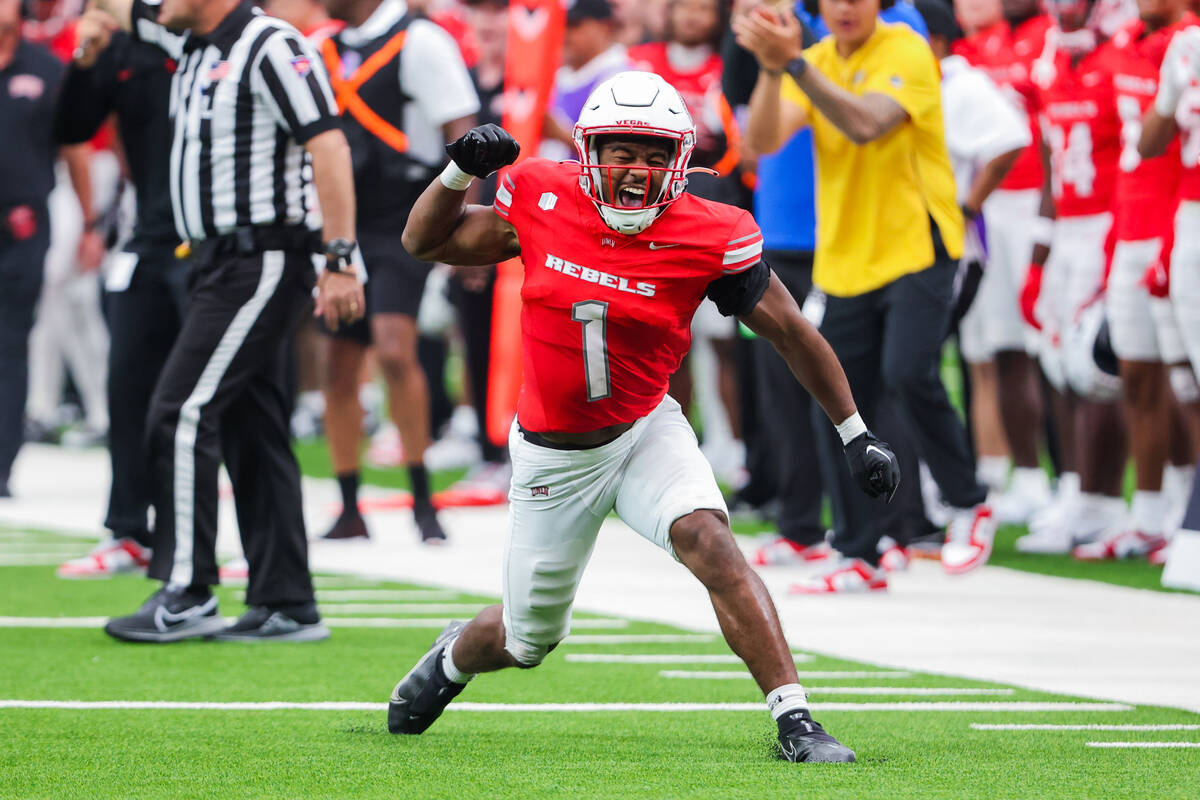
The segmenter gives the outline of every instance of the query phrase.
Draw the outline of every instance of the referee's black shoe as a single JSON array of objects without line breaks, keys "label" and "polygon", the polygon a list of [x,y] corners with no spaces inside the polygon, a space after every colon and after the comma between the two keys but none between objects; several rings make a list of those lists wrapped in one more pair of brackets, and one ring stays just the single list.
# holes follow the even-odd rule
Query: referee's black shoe
[{"label": "referee's black shoe", "polygon": [[784,760],[792,762],[824,763],[839,762],[843,763],[856,761],[855,753],[826,732],[821,725],[812,719],[806,709],[780,719],[780,732],[778,737],[780,746],[780,757]]},{"label": "referee's black shoe", "polygon": [[330,637],[330,630],[321,620],[314,602],[297,606],[284,608],[273,608],[265,606],[252,606],[232,625],[213,634],[210,638],[220,641],[261,642],[268,641],[280,641],[303,642],[324,640]]},{"label": "referee's black shoe", "polygon": [[443,670],[441,663],[445,645],[465,627],[463,622],[453,621],[441,632],[429,650],[395,687],[389,699],[388,718],[388,730],[394,734],[421,734],[437,719],[445,708],[467,685],[450,681]]},{"label": "referee's black shoe", "polygon": [[105,632],[115,638],[132,642],[167,643],[189,638],[206,636],[222,629],[226,624],[219,614],[217,600],[210,592],[191,591],[184,587],[166,585],[147,600],[137,612],[129,616],[111,619],[105,626]]}]

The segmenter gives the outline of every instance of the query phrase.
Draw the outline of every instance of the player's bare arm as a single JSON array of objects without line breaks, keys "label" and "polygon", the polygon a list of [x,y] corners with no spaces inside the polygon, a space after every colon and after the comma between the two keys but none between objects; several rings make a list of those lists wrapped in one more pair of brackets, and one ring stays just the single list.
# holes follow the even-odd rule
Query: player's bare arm
[{"label": "player's bare arm", "polygon": [[[333,129],[319,134],[306,142],[305,147],[312,159],[313,181],[321,207],[324,221],[323,235],[326,242],[341,240],[352,243],[355,239],[355,223],[356,209],[350,148],[341,129]],[[352,322],[365,314],[365,303],[362,284],[351,266],[342,273],[325,269],[318,280],[318,293],[315,312],[335,331],[340,321]]]},{"label": "player's bare arm", "polygon": [[132,12],[133,0],[93,0],[89,5],[89,9],[96,9],[105,13],[123,30],[128,31],[132,30]]},{"label": "player's bare arm", "polygon": [[[863,144],[880,138],[908,119],[908,114],[894,99],[879,93],[868,93],[860,97],[837,87],[817,70],[809,68],[803,58],[800,24],[789,8],[781,14],[761,5],[735,21],[734,28],[738,43],[756,55],[762,70],[774,75],[781,75],[786,69],[819,111],[855,144]],[[777,148],[794,131],[790,131],[776,144]],[[774,104],[780,105],[777,91]],[[798,64],[800,69],[790,69],[793,64]],[[783,131],[777,131],[776,136],[783,135]]]},{"label": "player's bare arm", "polygon": [[753,309],[739,319],[758,335],[770,341],[786,362],[797,379],[821,406],[842,437],[852,472],[861,488],[871,496],[891,498],[900,480],[898,462],[888,446],[879,440],[868,430],[858,413],[846,376],[833,350],[813,325],[805,319],[794,299],[773,272],[767,288]]},{"label": "player's bare arm", "polygon": [[963,202],[963,207],[974,215],[981,213],[983,203],[1002,182],[1024,150],[1020,147],[999,155],[986,163],[975,178]]},{"label": "player's bare arm", "polygon": [[1161,114],[1153,106],[1147,110],[1142,122],[1142,128],[1137,147],[1139,156],[1143,159],[1158,157],[1165,153],[1170,143],[1178,132],[1178,127],[1173,117],[1166,117]]},{"label": "player's bare arm", "polygon": [[489,124],[472,129],[446,147],[452,160],[444,172],[427,187],[414,205],[402,235],[402,244],[409,253],[420,260],[462,266],[487,266],[519,255],[520,249],[515,229],[488,206],[470,205],[466,203],[467,189],[475,177],[485,177],[514,161],[519,153],[519,144],[499,126]]}]

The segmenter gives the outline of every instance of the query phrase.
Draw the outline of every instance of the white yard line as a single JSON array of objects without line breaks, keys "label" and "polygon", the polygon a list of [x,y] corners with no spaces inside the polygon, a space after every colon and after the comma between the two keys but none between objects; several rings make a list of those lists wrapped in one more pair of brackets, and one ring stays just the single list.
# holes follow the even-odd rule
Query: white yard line
[{"label": "white yard line", "polygon": [[[569,663],[604,663],[649,664],[740,664],[744,662],[734,654],[612,654],[589,653],[567,653],[564,660]],[[793,661],[797,663],[813,661],[815,656],[801,653],[792,653]],[[577,627],[579,620],[574,620],[572,625]]]},{"label": "white yard line", "polygon": [[459,597],[461,593],[445,590],[404,590],[382,589],[317,589],[317,600],[326,605],[333,602],[389,601],[393,602],[416,601],[449,601]]},{"label": "white yard line", "polygon": [[[912,677],[912,673],[905,671],[805,671],[797,673],[801,678],[816,679],[901,679]],[[675,679],[750,680],[754,677],[747,671],[664,670],[659,673],[660,677]]]},{"label": "white yard line", "polygon": [[94,547],[94,543],[86,541],[42,541],[0,542],[0,555],[30,555],[71,553],[86,552]]},{"label": "white yard line", "polygon": [[89,548],[85,546],[68,551],[54,552],[42,552],[23,554],[0,554],[0,566],[40,566],[57,565],[72,557],[86,554]]},{"label": "white yard line", "polygon": [[1200,748],[1200,742],[1185,742],[1177,741],[1175,742],[1087,742],[1087,747],[1098,748],[1129,749],[1193,749]]},{"label": "white yard line", "polygon": [[389,603],[336,603],[324,602],[318,597],[319,604],[322,611],[328,613],[353,614],[436,614],[473,615],[485,608],[486,604]]},{"label": "white yard line", "polygon": [[[455,620],[449,617],[424,618],[362,617],[339,617],[326,614],[323,619],[329,627],[352,628],[416,628],[441,629]],[[0,628],[101,628],[108,621],[108,617],[44,617],[0,616]],[[597,629],[617,629],[625,627],[629,624],[627,620],[583,619],[572,622],[574,628]],[[226,621],[233,622],[237,617],[225,617]]]},{"label": "white yard line", "polygon": [[[127,710],[196,710],[251,711],[302,710],[315,711],[381,711],[387,708],[387,703],[371,702],[197,702],[175,701],[69,701],[0,699],[0,709]],[[1105,703],[981,702],[940,702],[858,703],[841,702],[812,704],[813,710],[857,712],[898,711],[913,712],[1010,711],[1027,712],[1108,712],[1133,710],[1129,706]],[[447,710],[474,712],[608,712],[621,711],[680,712],[711,711],[766,712],[762,703],[484,703],[462,702],[449,705]]]},{"label": "white yard line", "polygon": [[1190,724],[997,724],[971,723],[970,727],[975,730],[986,731],[1119,731],[1123,732],[1140,731],[1187,731],[1200,730],[1200,725]]},{"label": "white yard line", "polygon": [[587,634],[579,635],[571,634],[564,640],[562,644],[583,645],[660,643],[681,644],[708,643],[716,641],[717,636],[706,634],[618,634],[614,635],[594,634]]}]

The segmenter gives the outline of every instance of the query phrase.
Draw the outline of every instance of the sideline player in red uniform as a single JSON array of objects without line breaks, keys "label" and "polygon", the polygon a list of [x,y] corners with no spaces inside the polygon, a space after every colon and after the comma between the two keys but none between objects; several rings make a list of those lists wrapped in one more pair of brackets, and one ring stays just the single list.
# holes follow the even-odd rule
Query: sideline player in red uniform
[{"label": "sideline player in red uniform", "polygon": [[1179,406],[1168,382],[1166,366],[1187,359],[1175,319],[1155,316],[1145,278],[1147,270],[1162,257],[1164,244],[1169,238],[1181,168],[1178,142],[1171,145],[1163,156],[1141,159],[1138,150],[1143,113],[1151,106],[1158,89],[1159,72],[1169,41],[1176,32],[1197,22],[1187,10],[1186,0],[1138,0],[1139,18],[1113,38],[1116,55],[1113,78],[1118,113],[1122,124],[1122,147],[1117,178],[1114,229],[1116,243],[1105,297],[1112,347],[1119,360],[1123,403],[1137,479],[1128,521],[1112,529],[1102,541],[1075,548],[1075,557],[1088,560],[1147,555],[1163,547],[1169,502],[1163,491],[1164,463],[1190,464],[1192,455]]},{"label": "sideline player in red uniform", "polygon": [[[1080,314],[1087,304],[1096,304],[1103,284],[1121,138],[1112,80],[1115,47],[1109,42],[1101,3],[1086,0],[1056,5],[1060,25],[1047,34],[1045,48],[1032,65],[1031,76],[1037,92],[1041,131],[1049,153],[1049,198],[1042,200],[1043,211],[1054,209],[1054,216],[1037,219],[1042,247],[1035,248],[1022,299],[1022,309],[1028,320],[1043,332],[1039,358],[1053,391],[1053,405],[1064,471],[1078,474],[1081,492],[1068,492],[1049,511],[1030,520],[1030,533],[1016,541],[1019,552],[1067,554],[1077,544],[1094,541],[1123,516],[1125,510],[1120,491],[1125,459],[1123,428],[1114,391],[1104,397],[1069,369],[1064,344],[1078,338]],[[1090,313],[1104,315],[1102,302]]]},{"label": "sideline player in red uniform", "polygon": [[704,296],[772,342],[838,426],[854,476],[867,494],[888,497],[900,480],[895,456],[861,422],[843,372],[828,344],[802,316],[792,297],[761,259],[761,234],[749,213],[683,192],[696,130],[679,93],[656,74],[626,71],[599,85],[588,99],[573,134],[582,165],[529,159],[505,174],[493,207],[464,206],[464,190],[471,180],[513,162],[519,147],[501,127],[483,125],[447,148],[454,160],[413,206],[403,242],[416,256],[460,265],[481,265],[520,255],[525,265],[522,319],[524,382],[510,439],[513,469],[501,605],[486,609],[467,625],[452,623],[392,693],[388,721],[391,732],[417,734],[426,730],[474,673],[537,665],[567,635],[575,592],[602,522],[610,511],[683,563],[706,586],[728,645],[746,662],[778,724],[782,757],[791,761],[854,761],[854,754],[813,722],[770,596],[733,541],[721,493],[679,406],[665,394],[669,377],[689,348],[689,322]]}]

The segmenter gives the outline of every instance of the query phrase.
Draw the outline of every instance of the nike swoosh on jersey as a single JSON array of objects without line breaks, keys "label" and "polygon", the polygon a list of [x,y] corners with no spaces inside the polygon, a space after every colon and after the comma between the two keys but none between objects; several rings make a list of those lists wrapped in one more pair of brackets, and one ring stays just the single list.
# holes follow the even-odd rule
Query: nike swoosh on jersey
[{"label": "nike swoosh on jersey", "polygon": [[654,250],[663,249],[680,245],[677,243],[659,244],[652,241],[649,244],[649,249]]}]

